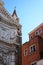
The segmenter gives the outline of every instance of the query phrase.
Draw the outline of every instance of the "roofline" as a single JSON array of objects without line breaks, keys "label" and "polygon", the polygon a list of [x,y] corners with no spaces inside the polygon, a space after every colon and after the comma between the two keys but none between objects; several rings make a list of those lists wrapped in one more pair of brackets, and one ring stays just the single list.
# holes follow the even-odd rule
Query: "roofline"
[{"label": "roofline", "polygon": [[30,41],[28,41],[23,44],[22,45],[22,46],[28,43]]},{"label": "roofline", "polygon": [[28,33],[28,35],[32,33],[36,30],[37,30],[37,28],[41,27],[43,24],[42,22],[41,24],[36,27],[35,29]]},{"label": "roofline", "polygon": [[[22,46],[29,43],[29,45],[31,41],[36,38],[38,38],[43,39],[43,38],[39,36],[34,36],[36,37],[32,38],[32,40],[30,40],[26,42],[23,44],[22,45]],[[37,39],[37,40],[38,40],[39,39]]]}]

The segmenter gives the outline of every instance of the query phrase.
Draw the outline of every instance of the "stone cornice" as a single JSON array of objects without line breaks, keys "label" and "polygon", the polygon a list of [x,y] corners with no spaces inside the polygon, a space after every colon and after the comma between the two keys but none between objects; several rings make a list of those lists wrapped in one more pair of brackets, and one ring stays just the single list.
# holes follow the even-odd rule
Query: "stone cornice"
[{"label": "stone cornice", "polygon": [[10,15],[8,11],[5,11],[7,10],[3,7],[0,7],[0,12],[2,12],[6,17],[12,21],[14,21],[12,16]]},{"label": "stone cornice", "polygon": [[1,17],[7,22],[11,24],[16,24],[16,22],[14,22],[14,21],[7,18],[4,14],[0,13],[0,17]]},{"label": "stone cornice", "polygon": [[[3,20],[2,22],[12,27],[13,28],[17,27],[17,30],[19,26],[22,26],[19,24],[20,25],[12,23],[6,20],[0,16],[0,20]],[[1,22],[2,21],[0,21],[0,22]]]},{"label": "stone cornice", "polygon": [[[16,23],[16,19],[15,21],[12,16],[5,10],[5,8],[0,7],[0,12],[1,10],[0,14],[4,20],[5,19],[7,22],[7,24],[14,25],[16,25],[18,28],[19,25],[22,26],[18,23]],[[2,13],[1,14],[1,12],[2,12]],[[4,21],[4,23],[5,23],[5,22]]]},{"label": "stone cornice", "polygon": [[9,43],[3,40],[0,40],[2,42],[9,46],[15,45],[19,46],[21,44],[17,43]]}]

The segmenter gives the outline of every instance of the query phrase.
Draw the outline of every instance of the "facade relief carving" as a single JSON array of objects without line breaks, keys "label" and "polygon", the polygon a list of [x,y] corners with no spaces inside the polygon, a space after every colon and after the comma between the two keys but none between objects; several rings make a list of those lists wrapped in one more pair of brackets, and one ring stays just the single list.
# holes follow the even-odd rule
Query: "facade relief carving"
[{"label": "facade relief carving", "polygon": [[[19,48],[21,44],[21,39],[20,41],[21,37],[21,26],[19,22],[19,19],[16,13],[15,14],[16,10],[15,9],[13,15],[11,15],[8,13],[4,7],[4,5],[2,1],[3,0],[0,0],[0,65],[22,65],[20,63],[22,62],[18,61],[22,58],[20,57],[21,55],[20,56],[21,52],[20,54],[21,49]],[[19,35],[18,33],[19,31]],[[19,39],[19,43],[18,41]],[[18,31],[18,29],[19,29],[19,30]]]}]

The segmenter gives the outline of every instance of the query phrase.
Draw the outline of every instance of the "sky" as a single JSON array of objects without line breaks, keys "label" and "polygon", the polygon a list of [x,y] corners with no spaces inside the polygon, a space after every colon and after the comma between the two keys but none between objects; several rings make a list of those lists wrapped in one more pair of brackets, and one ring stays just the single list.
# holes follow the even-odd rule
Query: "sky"
[{"label": "sky", "polygon": [[15,7],[16,7],[17,14],[20,20],[20,24],[22,25],[22,43],[24,43],[28,41],[29,40],[29,36],[28,33],[30,32],[40,24],[43,23],[43,0],[1,0],[4,2],[4,6],[8,12],[12,15],[13,12]]}]

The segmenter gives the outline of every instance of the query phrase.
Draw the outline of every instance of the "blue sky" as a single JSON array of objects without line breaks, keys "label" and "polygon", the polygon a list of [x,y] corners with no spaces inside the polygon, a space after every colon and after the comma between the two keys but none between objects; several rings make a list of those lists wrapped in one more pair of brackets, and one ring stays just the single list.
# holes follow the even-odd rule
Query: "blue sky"
[{"label": "blue sky", "polygon": [[20,19],[20,22],[22,26],[22,43],[27,42],[29,39],[28,33],[34,29],[36,27],[43,22],[43,0],[3,0],[4,4],[4,6],[8,12],[12,15],[13,12],[16,5],[16,8],[17,14]]}]

